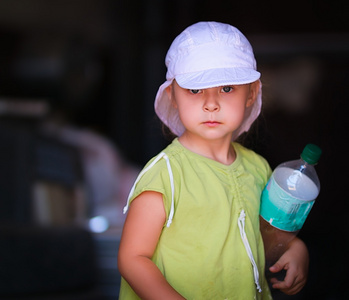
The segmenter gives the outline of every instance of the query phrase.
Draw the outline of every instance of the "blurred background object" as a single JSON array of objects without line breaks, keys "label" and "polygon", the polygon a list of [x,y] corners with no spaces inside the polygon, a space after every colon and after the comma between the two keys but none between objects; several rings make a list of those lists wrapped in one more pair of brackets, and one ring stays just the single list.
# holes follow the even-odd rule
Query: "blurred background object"
[{"label": "blurred background object", "polygon": [[116,0],[0,0],[0,299],[76,300],[117,299],[120,279],[116,258],[123,221],[122,208],[134,179],[142,165],[170,142],[170,137],[163,136],[162,127],[153,110],[153,101],[159,85],[165,80],[165,54],[173,38],[189,25],[200,20],[212,20],[229,23],[239,28],[248,38],[253,46],[259,69],[262,73],[264,109],[251,134],[243,137],[246,144],[267,158],[273,168],[281,162],[296,157],[307,142],[318,144],[324,151],[317,169],[322,185],[319,197],[300,234],[309,247],[311,258],[309,281],[305,289],[298,295],[290,297],[274,292],[275,299],[344,299],[346,295],[345,279],[348,266],[344,247],[348,242],[348,226],[347,222],[348,200],[344,188],[348,181],[346,146],[348,142],[348,98],[347,87],[349,76],[349,25],[347,2],[341,1],[321,2],[296,0],[286,4],[278,1],[249,1],[149,0],[122,1]]}]

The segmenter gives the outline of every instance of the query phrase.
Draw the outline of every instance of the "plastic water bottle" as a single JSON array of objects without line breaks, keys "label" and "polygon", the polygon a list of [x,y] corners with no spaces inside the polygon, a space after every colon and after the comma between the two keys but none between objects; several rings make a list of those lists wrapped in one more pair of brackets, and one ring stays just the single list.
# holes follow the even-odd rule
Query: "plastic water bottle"
[{"label": "plastic water bottle", "polygon": [[320,148],[313,144],[307,144],[301,154],[300,159],[291,161],[285,162],[276,167],[262,193],[260,211],[260,226],[265,248],[267,278],[268,276],[268,270],[282,255],[286,250],[289,243],[298,233],[302,227],[320,191],[320,182],[316,172],[314,166],[318,161],[322,152]]}]

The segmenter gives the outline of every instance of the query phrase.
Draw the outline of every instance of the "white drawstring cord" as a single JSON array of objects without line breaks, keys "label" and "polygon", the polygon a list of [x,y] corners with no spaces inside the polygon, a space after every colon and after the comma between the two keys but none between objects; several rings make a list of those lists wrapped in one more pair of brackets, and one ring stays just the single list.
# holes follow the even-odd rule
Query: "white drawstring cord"
[{"label": "white drawstring cord", "polygon": [[174,182],[172,170],[170,163],[170,161],[167,155],[165,153],[163,157],[165,158],[169,175],[170,182],[171,188],[171,207],[167,223],[167,227],[171,227],[170,226],[172,222],[174,211]]},{"label": "white drawstring cord", "polygon": [[254,277],[255,283],[258,291],[261,292],[262,292],[262,290],[259,283],[259,272],[253,256],[253,254],[248,241],[245,230],[245,213],[243,209],[240,214],[240,216],[238,220],[238,224],[240,232],[241,237],[247,253],[253,267]]},{"label": "white drawstring cord", "polygon": [[169,175],[171,188],[171,207],[168,220],[167,223],[167,228],[171,225],[174,213],[174,182],[173,175],[169,159],[167,155],[163,152],[161,152],[153,161],[149,166],[142,170],[136,179],[130,191],[127,201],[126,205],[123,209],[123,213],[124,215],[127,211],[129,207],[129,202],[134,192],[136,185],[145,173],[149,170],[163,157],[166,161],[167,167]]}]

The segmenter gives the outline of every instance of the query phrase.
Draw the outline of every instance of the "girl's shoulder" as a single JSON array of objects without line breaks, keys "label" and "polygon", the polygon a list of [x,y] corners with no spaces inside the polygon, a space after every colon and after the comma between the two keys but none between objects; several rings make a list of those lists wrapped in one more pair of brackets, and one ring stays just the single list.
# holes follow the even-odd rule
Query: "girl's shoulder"
[{"label": "girl's shoulder", "polygon": [[235,142],[233,142],[233,146],[238,155],[240,155],[242,158],[250,160],[258,160],[264,163],[267,163],[266,159],[262,156],[253,150],[246,147],[239,143]]},{"label": "girl's shoulder", "polygon": [[269,175],[271,171],[270,168],[269,164],[265,158],[259,154],[255,152],[255,151],[244,146],[239,143],[234,142],[233,145],[238,157],[242,163],[243,164],[248,167],[251,168],[265,172]]}]

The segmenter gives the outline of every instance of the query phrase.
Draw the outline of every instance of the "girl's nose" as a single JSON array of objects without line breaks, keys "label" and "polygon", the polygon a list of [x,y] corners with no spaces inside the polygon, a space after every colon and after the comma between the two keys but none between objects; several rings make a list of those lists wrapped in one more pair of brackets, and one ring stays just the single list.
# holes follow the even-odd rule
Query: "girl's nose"
[{"label": "girl's nose", "polygon": [[209,98],[208,96],[204,104],[203,109],[206,112],[215,112],[219,111],[220,107],[219,104],[214,97],[210,96]]}]

